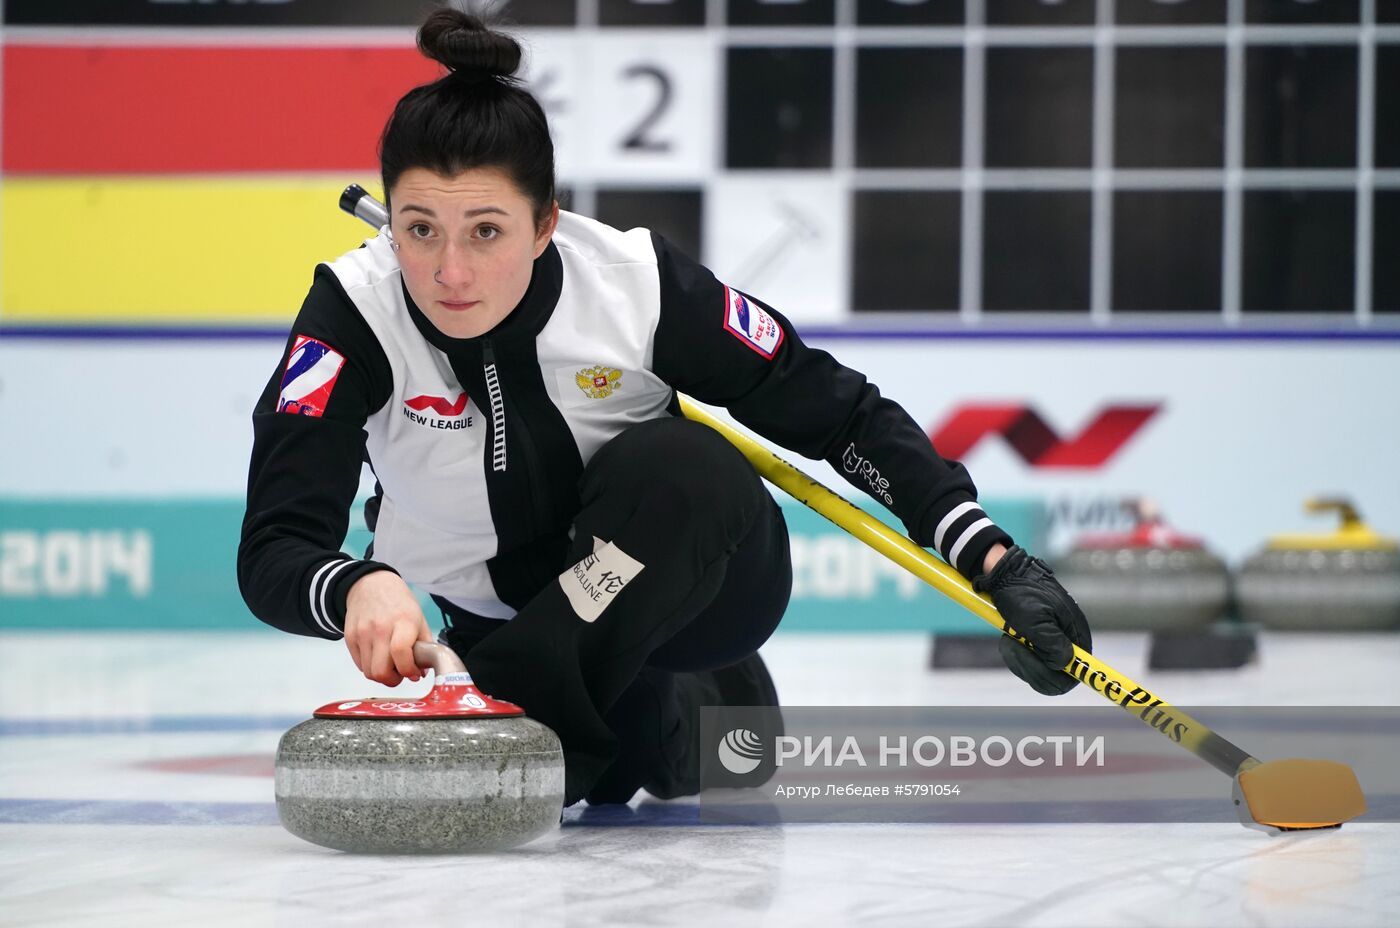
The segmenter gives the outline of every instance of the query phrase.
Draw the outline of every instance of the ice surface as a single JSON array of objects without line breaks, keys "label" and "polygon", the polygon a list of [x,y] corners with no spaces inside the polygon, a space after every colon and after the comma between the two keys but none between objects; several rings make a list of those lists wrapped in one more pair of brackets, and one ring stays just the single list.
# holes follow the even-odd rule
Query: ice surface
[{"label": "ice surface", "polygon": [[[569,809],[563,828],[521,849],[491,856],[407,858],[349,856],[308,845],[277,827],[272,801],[271,756],[280,733],[330,699],[385,693],[359,676],[340,645],[266,633],[234,634],[0,634],[0,925],[213,926],[553,924],[820,925],[1389,925],[1399,910],[1400,825],[1357,823],[1323,834],[1275,839],[1232,825],[807,825],[728,827],[692,825],[685,805],[638,798],[629,809]],[[1395,705],[1400,688],[1389,672],[1400,663],[1400,635],[1265,635],[1258,664],[1240,671],[1155,674],[1144,669],[1142,636],[1104,634],[1096,653],[1177,703],[1197,705]],[[928,639],[918,635],[779,635],[764,650],[785,703],[813,705],[1030,705],[1039,699],[1003,671],[928,672]],[[1092,704],[1099,698],[1080,689],[1062,702]]]}]

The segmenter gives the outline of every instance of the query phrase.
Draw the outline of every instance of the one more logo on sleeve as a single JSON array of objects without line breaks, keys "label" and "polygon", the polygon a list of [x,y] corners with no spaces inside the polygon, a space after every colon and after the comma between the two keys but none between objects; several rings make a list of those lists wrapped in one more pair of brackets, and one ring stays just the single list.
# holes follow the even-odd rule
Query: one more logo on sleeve
[{"label": "one more logo on sleeve", "polygon": [[726,286],[724,327],[748,347],[770,361],[774,356],[783,339],[783,329],[769,313],[741,293]]},{"label": "one more logo on sleeve", "polygon": [[333,389],[345,362],[344,357],[321,341],[299,334],[295,339],[282,379],[277,411],[294,414],[317,417],[323,416]]},{"label": "one more logo on sleeve", "polygon": [[845,451],[842,457],[843,470],[849,475],[858,475],[864,479],[870,492],[887,505],[892,506],[893,502],[889,482],[869,460],[857,453],[852,442]]}]

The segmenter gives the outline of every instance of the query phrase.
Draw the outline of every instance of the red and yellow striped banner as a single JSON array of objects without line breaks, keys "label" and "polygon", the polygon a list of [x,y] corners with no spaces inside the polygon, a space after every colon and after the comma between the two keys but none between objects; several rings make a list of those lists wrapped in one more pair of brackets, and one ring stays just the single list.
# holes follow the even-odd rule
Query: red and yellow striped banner
[{"label": "red and yellow striped banner", "polygon": [[8,179],[0,192],[3,215],[3,308],[0,319],[6,322],[261,322],[290,319],[301,305],[317,262],[331,259],[358,245],[369,230],[337,209],[337,197],[347,182],[359,181],[376,190],[371,174],[316,177],[89,177]]},{"label": "red and yellow striped banner", "polygon": [[1,275],[0,322],[261,322],[287,320],[297,311],[317,262],[335,257],[362,241],[365,230],[335,209],[339,191],[352,180],[376,191],[378,138],[396,100],[410,88],[435,78],[439,69],[411,47],[254,47],[6,45],[3,61],[3,186],[0,190]]},{"label": "red and yellow striped banner", "polygon": [[157,47],[6,45],[3,62],[4,109],[3,168],[8,173],[64,174],[365,171],[376,168],[378,139],[397,99],[412,87],[436,79],[441,70],[411,47]]}]

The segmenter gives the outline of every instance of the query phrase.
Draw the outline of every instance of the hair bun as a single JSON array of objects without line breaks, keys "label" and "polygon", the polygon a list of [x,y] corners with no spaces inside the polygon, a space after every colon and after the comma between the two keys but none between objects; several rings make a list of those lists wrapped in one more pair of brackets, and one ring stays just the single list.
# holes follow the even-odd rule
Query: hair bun
[{"label": "hair bun", "polygon": [[416,43],[424,55],[442,64],[456,75],[474,80],[495,77],[510,77],[518,69],[522,54],[520,45],[510,36],[490,30],[480,18],[452,8],[443,8],[433,12],[418,30]]}]

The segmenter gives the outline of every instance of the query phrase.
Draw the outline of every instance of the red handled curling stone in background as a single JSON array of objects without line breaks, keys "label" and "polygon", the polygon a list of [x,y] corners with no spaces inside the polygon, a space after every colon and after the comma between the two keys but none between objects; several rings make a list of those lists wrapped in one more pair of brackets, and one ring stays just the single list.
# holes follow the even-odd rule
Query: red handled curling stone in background
[{"label": "red handled curling stone in background", "polygon": [[1165,523],[1154,504],[1146,500],[1129,500],[1137,523],[1129,533],[1086,536],[1077,541],[1070,553],[1057,561],[1053,569],[1097,629],[1175,631],[1204,628],[1224,617],[1229,605],[1230,577],[1226,563],[1207,549],[1201,538],[1180,534]]},{"label": "red handled curling stone in background", "polygon": [[1279,535],[1270,538],[1265,548],[1250,556],[1241,568],[1236,583],[1243,618],[1276,629],[1356,631],[1400,628],[1400,546],[1395,538],[1381,535],[1368,526],[1350,500],[1337,497],[1307,500],[1304,508],[1312,513],[1337,512],[1343,524],[1333,533]]},{"label": "red handled curling stone in background", "polygon": [[275,763],[275,792],[279,818],[288,831],[313,843],[338,850],[371,853],[446,853],[508,849],[536,838],[559,824],[564,794],[564,761],[558,737],[547,727],[526,717],[522,708],[479,692],[456,654],[443,645],[420,641],[413,649],[416,662],[436,675],[432,689],[424,697],[345,700],[320,707],[311,719],[287,731],[280,740]]}]

